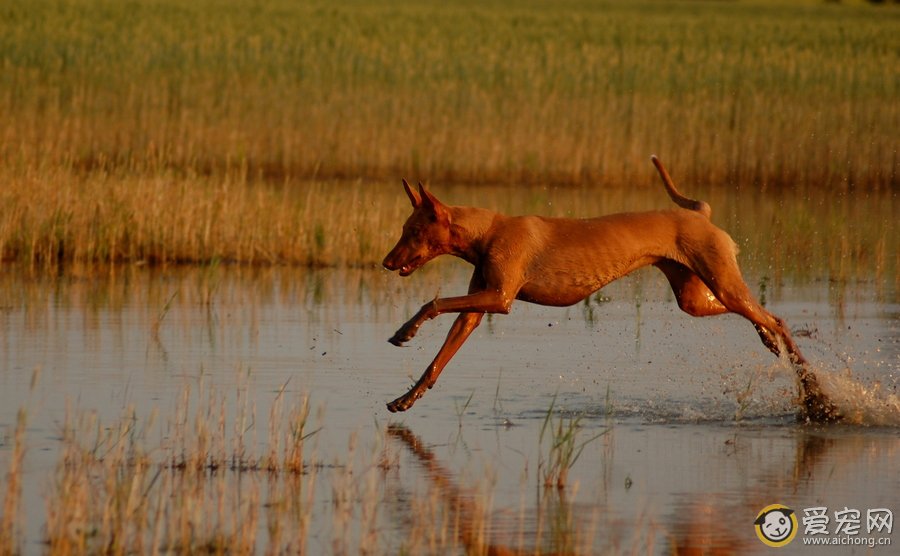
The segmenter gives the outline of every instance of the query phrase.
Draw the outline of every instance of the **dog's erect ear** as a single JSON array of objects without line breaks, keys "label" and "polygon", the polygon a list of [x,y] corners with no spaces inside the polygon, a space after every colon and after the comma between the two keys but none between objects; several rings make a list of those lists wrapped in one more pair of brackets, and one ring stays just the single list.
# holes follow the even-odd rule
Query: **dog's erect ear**
[{"label": "dog's erect ear", "polygon": [[442,204],[433,194],[426,190],[422,182],[418,182],[418,191],[421,198],[423,202],[426,206],[435,207],[442,205]]},{"label": "dog's erect ear", "polygon": [[422,199],[419,194],[419,193],[414,190],[405,179],[402,179],[403,186],[412,204],[413,208],[417,208],[422,204]]},{"label": "dog's erect ear", "polygon": [[424,185],[420,181],[418,185],[423,207],[432,212],[437,218],[439,220],[445,219],[449,216],[449,212],[444,204],[431,193],[425,189]]}]

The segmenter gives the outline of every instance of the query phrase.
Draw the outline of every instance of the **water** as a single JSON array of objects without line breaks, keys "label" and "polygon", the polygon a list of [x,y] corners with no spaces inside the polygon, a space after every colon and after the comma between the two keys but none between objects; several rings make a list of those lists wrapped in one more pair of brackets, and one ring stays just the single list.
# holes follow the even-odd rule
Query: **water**
[{"label": "water", "polygon": [[[510,315],[486,318],[434,386],[407,414],[389,414],[384,404],[404,392],[435,355],[453,317],[447,315],[426,323],[407,348],[393,347],[385,341],[425,300],[466,291],[466,267],[440,263],[405,280],[379,269],[346,270],[248,269],[221,267],[157,270],[126,266],[101,273],[66,272],[60,277],[33,276],[8,266],[0,276],[0,477],[8,476],[17,412],[23,407],[28,415],[20,524],[24,553],[41,553],[65,427],[78,412],[93,414],[106,428],[126,415],[145,426],[143,440],[154,462],[164,462],[176,452],[178,411],[198,414],[207,399],[222,405],[230,454],[233,424],[243,410],[254,415],[245,428],[250,453],[267,451],[266,421],[279,404],[294,405],[308,394],[314,430],[303,458],[318,477],[309,495],[308,552],[443,553],[505,548],[559,552],[667,552],[692,549],[760,553],[770,550],[756,536],[752,522],[763,507],[780,502],[796,510],[801,531],[787,550],[802,551],[804,509],[827,506],[833,530],[836,510],[861,510],[862,537],[880,542],[891,534],[866,531],[866,510],[885,508],[900,513],[900,481],[896,463],[900,450],[900,308],[893,294],[826,282],[785,283],[769,294],[768,307],[792,326],[800,346],[849,420],[829,427],[796,424],[792,371],[763,348],[750,324],[733,315],[696,320],[678,311],[661,273],[644,270],[604,289],[603,298],[565,309],[516,304]],[[552,404],[553,420],[578,419],[577,443],[586,442],[562,489],[541,486],[550,451],[540,432]],[[283,480],[252,473],[228,472],[215,477],[241,493],[260,488],[260,515],[272,515]],[[262,552],[273,534],[265,518],[253,543]],[[421,517],[434,515],[432,534],[422,530]],[[869,550],[863,545],[837,548],[834,553]],[[351,494],[349,503],[338,500],[342,485]]]}]

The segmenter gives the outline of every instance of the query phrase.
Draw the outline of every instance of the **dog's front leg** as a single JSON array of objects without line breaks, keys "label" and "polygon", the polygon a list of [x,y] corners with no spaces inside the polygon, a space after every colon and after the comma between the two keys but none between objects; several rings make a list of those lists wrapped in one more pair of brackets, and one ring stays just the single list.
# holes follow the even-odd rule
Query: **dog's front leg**
[{"label": "dog's front leg", "polygon": [[444,313],[451,312],[498,313],[507,314],[514,298],[499,291],[491,290],[485,290],[464,296],[445,298],[437,298],[427,303],[388,340],[392,344],[400,346],[414,337],[422,323]]},{"label": "dog's front leg", "polygon": [[434,359],[417,382],[408,392],[387,404],[388,411],[394,412],[407,410],[429,389],[433,386],[443,369],[476,327],[480,324],[484,314],[467,312],[459,315],[452,326],[443,345]]},{"label": "dog's front leg", "polygon": [[438,297],[423,305],[417,313],[413,317],[397,330],[393,336],[388,340],[392,345],[400,346],[414,337],[422,323],[436,316],[436,311],[434,306],[438,299]]}]

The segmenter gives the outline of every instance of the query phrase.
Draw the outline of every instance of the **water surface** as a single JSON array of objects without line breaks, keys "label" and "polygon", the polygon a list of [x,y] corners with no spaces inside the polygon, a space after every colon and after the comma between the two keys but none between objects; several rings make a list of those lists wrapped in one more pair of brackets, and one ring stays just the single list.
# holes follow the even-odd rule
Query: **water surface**
[{"label": "water surface", "polygon": [[[229,425],[248,406],[256,418],[246,428],[249,451],[266,452],[266,421],[276,404],[294,404],[308,394],[317,432],[304,457],[318,466],[307,548],[312,552],[356,552],[360,546],[378,546],[374,553],[459,551],[488,546],[555,552],[661,552],[692,548],[766,552],[751,524],[762,507],[779,502],[798,510],[814,507],[899,510],[897,475],[900,367],[900,306],[864,289],[847,288],[837,297],[832,283],[781,284],[767,306],[792,324],[800,346],[854,424],[811,426],[795,423],[793,373],[762,346],[750,324],[734,315],[695,320],[679,311],[661,274],[644,270],[608,287],[588,303],[564,309],[517,304],[510,315],[487,318],[441,376],[437,385],[406,414],[388,414],[384,404],[404,391],[434,356],[453,317],[447,315],[426,324],[407,348],[396,348],[385,341],[425,300],[466,290],[467,268],[451,262],[403,280],[380,269],[347,270],[247,269],[220,267],[156,270],[125,266],[108,272],[35,277],[14,268],[2,273],[0,404],[0,474],[7,475],[17,411],[25,407],[28,419],[21,519],[26,553],[42,552],[48,498],[59,459],[62,426],[79,410],[111,424],[127,413],[146,425],[145,441],[156,460],[165,460],[185,395],[192,412],[207,399],[219,399]],[[541,476],[549,454],[547,439],[540,445],[541,430],[551,404],[557,419],[579,419],[578,439],[588,441],[562,489],[544,488]],[[375,545],[358,510],[338,520],[335,485],[345,482],[360,497],[368,491],[374,500]],[[429,510],[436,514],[433,531],[442,532],[444,545],[412,531]],[[477,529],[460,526],[462,516],[481,515]],[[273,509],[271,490],[261,497],[262,512]],[[266,548],[268,535],[262,525],[256,546]],[[388,461],[373,476],[371,460]]]}]

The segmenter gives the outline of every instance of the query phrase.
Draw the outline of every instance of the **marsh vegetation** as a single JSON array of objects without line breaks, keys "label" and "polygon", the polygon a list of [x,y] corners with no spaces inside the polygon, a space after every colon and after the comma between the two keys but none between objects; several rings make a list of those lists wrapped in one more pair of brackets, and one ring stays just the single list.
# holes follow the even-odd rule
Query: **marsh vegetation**
[{"label": "marsh vegetation", "polygon": [[[334,554],[645,553],[759,548],[743,536],[744,514],[790,492],[796,505],[864,503],[886,508],[897,450],[897,306],[900,289],[897,178],[898,81],[900,21],[894,6],[808,1],[673,2],[641,1],[488,2],[169,0],[8,0],[0,15],[0,553],[329,553]],[[409,210],[399,179],[424,180],[449,203],[484,206],[507,213],[578,217],[670,206],[648,158],[658,153],[684,192],[711,203],[714,221],[735,237],[748,283],[795,326],[799,340],[854,407],[854,421],[886,428],[809,430],[792,426],[791,376],[759,349],[752,331],[724,319],[695,322],[677,312],[662,277],[640,272],[572,310],[520,307],[516,319],[490,319],[478,334],[481,347],[460,355],[430,402],[405,423],[389,422],[383,405],[425,364],[420,349],[397,351],[383,341],[437,286],[464,292],[467,268],[442,262],[403,283],[376,270]],[[445,331],[438,324],[418,338],[427,352]]]},{"label": "marsh vegetation", "polygon": [[[317,2],[140,2],[12,0],[0,18],[0,58],[2,62],[0,157],[0,257],[41,264],[51,261],[199,262],[220,259],[253,264],[279,262],[309,265],[369,264],[378,259],[381,235],[393,232],[401,204],[379,184],[404,177],[436,183],[509,184],[498,196],[478,195],[479,203],[516,212],[546,186],[575,185],[590,189],[589,199],[609,189],[659,187],[646,159],[658,153],[688,191],[795,195],[813,205],[839,205],[840,195],[874,195],[873,204],[892,202],[897,180],[898,82],[886,68],[897,67],[898,20],[891,8],[811,2],[672,3],[668,2],[458,3],[427,5],[401,0],[335,5]],[[606,207],[574,205],[564,193],[549,212],[593,213]],[[854,215],[833,214],[815,225],[851,221]]]}]

